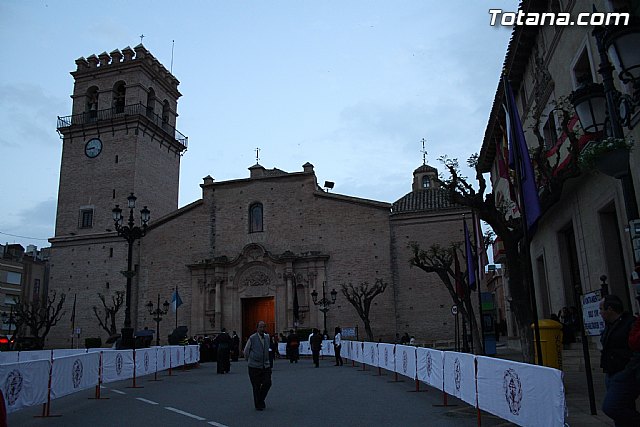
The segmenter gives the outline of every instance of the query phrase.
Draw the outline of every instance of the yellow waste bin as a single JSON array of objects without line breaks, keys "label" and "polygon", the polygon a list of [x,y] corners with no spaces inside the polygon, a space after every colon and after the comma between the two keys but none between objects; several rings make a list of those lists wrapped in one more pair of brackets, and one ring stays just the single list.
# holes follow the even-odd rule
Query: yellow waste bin
[{"label": "yellow waste bin", "polygon": [[[563,346],[562,339],[562,323],[549,319],[543,319],[539,321],[540,339],[543,363],[544,366],[550,367],[562,370],[562,350]],[[537,351],[537,346],[534,341],[535,360],[537,363],[538,358]],[[534,339],[536,339],[534,324],[530,325],[534,331]]]}]

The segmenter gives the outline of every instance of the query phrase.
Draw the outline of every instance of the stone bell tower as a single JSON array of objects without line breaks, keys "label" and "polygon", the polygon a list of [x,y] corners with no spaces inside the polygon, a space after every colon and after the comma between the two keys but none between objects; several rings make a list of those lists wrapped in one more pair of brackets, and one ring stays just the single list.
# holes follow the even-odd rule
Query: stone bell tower
[{"label": "stone bell tower", "polygon": [[176,130],[177,100],[181,95],[178,90],[179,81],[141,44],[133,49],[129,47],[76,60],[77,69],[70,74],[75,78],[72,115],[58,118],[58,129],[63,141],[55,237],[100,233],[113,228],[111,212],[115,204],[124,204],[129,193],[135,193],[141,206],[149,206],[155,219],[177,209],[180,159],[187,146],[187,138]]},{"label": "stone bell tower", "polygon": [[[128,214],[127,197],[133,192],[137,198],[135,216],[145,206],[151,211],[151,222],[178,209],[180,159],[187,148],[187,138],[176,129],[178,90],[179,81],[141,44],[132,49],[128,47],[75,60],[77,69],[71,73],[75,81],[71,115],[58,118],[57,129],[62,139],[62,153],[55,232],[55,236],[51,238],[50,291],[66,295],[65,311],[67,319],[71,316],[72,304],[76,314],[74,338],[69,333],[68,321],[63,321],[50,332],[47,345],[64,347],[74,343],[72,339],[105,336],[105,327],[98,324],[94,309],[102,310],[101,295],[109,302],[127,288],[124,273],[133,273],[131,288],[131,327],[138,328],[139,285],[144,279],[144,267],[140,267],[139,240],[132,249],[130,269],[128,265],[128,244],[115,230],[112,211],[117,204]],[[121,327],[124,307],[117,314],[116,324]]]}]

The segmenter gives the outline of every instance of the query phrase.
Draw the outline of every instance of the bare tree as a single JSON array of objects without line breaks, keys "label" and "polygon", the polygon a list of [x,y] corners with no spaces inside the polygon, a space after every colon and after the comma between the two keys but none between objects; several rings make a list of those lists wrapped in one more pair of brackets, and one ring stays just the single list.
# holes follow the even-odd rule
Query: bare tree
[{"label": "bare tree", "polygon": [[56,304],[57,293],[53,290],[47,297],[43,306],[40,301],[28,302],[21,302],[18,298],[14,307],[16,319],[16,331],[18,336],[32,336],[35,340],[34,345],[36,349],[43,349],[45,339],[53,326],[55,326],[65,313],[62,309],[66,298],[65,294],[61,293],[58,301]]},{"label": "bare tree", "polygon": [[[488,224],[502,241],[504,245],[508,275],[508,286],[512,299],[510,303],[518,328],[524,361],[533,361],[533,334],[530,327],[533,317],[529,286],[534,286],[527,281],[527,260],[522,256],[521,247],[523,232],[520,221],[507,214],[513,204],[505,202],[497,205],[495,195],[487,189],[487,183],[482,173],[478,168],[478,154],[473,154],[466,163],[475,170],[478,189],[474,188],[470,180],[461,175],[458,161],[444,156],[440,158],[449,173],[449,177],[439,179],[442,187],[448,191],[451,202],[471,208],[475,211],[479,218]],[[569,128],[570,119],[574,115],[570,103],[561,97],[557,102],[554,110],[561,118],[561,127],[567,139],[569,157],[565,159],[560,167],[559,149],[554,156],[549,154],[549,150],[544,144],[544,140],[534,128],[534,133],[539,141],[532,153],[532,160],[536,167],[542,215],[555,203],[560,200],[564,186],[567,181],[580,175],[579,160],[580,143],[575,132]],[[542,115],[538,114],[533,120],[539,125]]]},{"label": "bare tree", "polygon": [[373,285],[366,281],[364,281],[354,287],[351,283],[341,285],[341,289],[343,294],[354,307],[359,316],[363,321],[368,340],[371,341],[374,339],[369,318],[371,303],[376,296],[383,293],[388,284],[378,277]]},{"label": "bare tree", "polygon": [[117,334],[116,318],[116,314],[121,307],[124,301],[124,291],[116,291],[114,295],[111,296],[111,305],[107,305],[106,297],[102,294],[98,292],[98,296],[102,303],[104,309],[104,313],[103,317],[99,312],[97,306],[93,306],[93,312],[99,323],[100,327],[104,330],[111,336]]},{"label": "bare tree", "polygon": [[[482,349],[478,326],[474,313],[473,305],[471,301],[471,295],[468,290],[468,284],[464,284],[465,279],[461,277],[456,278],[455,272],[452,268],[454,258],[453,251],[459,249],[460,243],[453,244],[448,248],[444,248],[437,244],[432,245],[426,250],[422,250],[417,243],[411,242],[410,246],[414,255],[410,261],[412,266],[415,266],[428,273],[436,273],[449,292],[455,305],[457,305],[462,315],[469,323],[475,349]],[[456,281],[460,281],[462,292],[456,288]]]}]

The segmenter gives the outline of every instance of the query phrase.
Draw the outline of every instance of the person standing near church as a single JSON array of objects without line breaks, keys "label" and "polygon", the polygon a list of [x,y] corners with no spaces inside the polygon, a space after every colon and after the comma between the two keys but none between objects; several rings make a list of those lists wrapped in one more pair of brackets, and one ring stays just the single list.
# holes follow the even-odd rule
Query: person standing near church
[{"label": "person standing near church", "polygon": [[232,343],[231,350],[231,360],[235,362],[239,361],[238,360],[240,349],[240,340],[236,332],[237,331],[233,331],[233,334],[231,338]]},{"label": "person standing near church", "polygon": [[271,377],[272,372],[269,362],[269,345],[270,341],[269,336],[265,331],[267,324],[263,321],[259,321],[257,325],[257,331],[249,337],[244,348],[244,354],[245,358],[248,362],[248,367],[249,377],[252,385],[255,409],[262,412],[266,407],[265,400],[268,392],[272,384]]},{"label": "person standing near church", "polygon": [[221,374],[230,373],[230,352],[231,344],[232,340],[227,333],[225,328],[222,328],[220,334],[214,339],[214,343],[217,348],[217,373]]},{"label": "person standing near church", "polygon": [[343,364],[343,360],[341,356],[341,330],[340,326],[335,328],[335,333],[333,341],[334,348],[335,360],[336,361],[335,366],[342,366]]},{"label": "person standing near church", "polygon": [[313,333],[309,338],[312,355],[314,365],[317,369],[319,366],[319,359],[320,353],[322,346],[322,336],[319,330],[314,328]]}]

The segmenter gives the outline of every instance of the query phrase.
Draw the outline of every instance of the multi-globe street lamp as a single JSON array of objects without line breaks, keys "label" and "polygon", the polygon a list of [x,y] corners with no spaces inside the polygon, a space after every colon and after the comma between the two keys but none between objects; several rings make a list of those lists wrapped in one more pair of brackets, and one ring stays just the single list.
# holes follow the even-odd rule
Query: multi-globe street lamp
[{"label": "multi-globe street lamp", "polygon": [[162,306],[164,308],[160,308],[160,294],[158,294],[157,299],[157,304],[155,310],[153,303],[150,301],[146,304],[149,314],[155,316],[153,319],[156,323],[156,345],[159,346],[159,338],[160,334],[159,329],[159,325],[163,315],[167,314],[170,304],[166,299]]},{"label": "multi-globe street lamp", "polygon": [[327,331],[327,323],[326,316],[330,305],[335,304],[337,295],[337,291],[334,289],[330,292],[331,300],[326,298],[326,293],[325,286],[326,282],[323,281],[322,288],[322,299],[318,300],[318,292],[314,289],[311,294],[314,305],[320,305],[320,310],[323,314],[324,318],[324,331]]},{"label": "multi-globe street lamp", "polygon": [[[637,52],[640,41],[640,26],[637,21],[627,26],[596,28],[593,32],[599,53],[600,61],[598,71],[602,78],[602,84],[593,83],[582,86],[571,94],[571,100],[584,131],[590,133],[598,133],[620,140],[625,140],[623,127],[634,128],[633,118],[636,108],[640,106],[640,57]],[[621,149],[622,161],[615,162],[618,170],[602,171],[621,180],[627,220],[632,221],[638,218],[638,209],[629,162],[628,150]],[[630,88],[630,94],[622,94],[614,86],[613,71],[618,70],[618,76],[621,82]],[[590,144],[602,144],[602,141],[595,141]],[[615,69],[611,62],[615,63]],[[640,262],[637,258],[636,263]]]},{"label": "multi-globe street lamp", "polygon": [[132,192],[127,200],[130,213],[127,225],[123,225],[122,209],[117,204],[112,211],[116,230],[119,236],[123,237],[128,242],[127,270],[121,273],[127,278],[126,287],[125,312],[124,326],[121,330],[122,334],[122,346],[125,348],[133,348],[133,329],[131,326],[131,285],[133,276],[136,274],[132,267],[132,255],[134,242],[144,236],[150,219],[150,212],[145,205],[140,211],[141,219],[141,227],[135,225],[134,214],[135,204],[137,199]]}]

